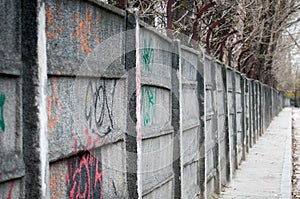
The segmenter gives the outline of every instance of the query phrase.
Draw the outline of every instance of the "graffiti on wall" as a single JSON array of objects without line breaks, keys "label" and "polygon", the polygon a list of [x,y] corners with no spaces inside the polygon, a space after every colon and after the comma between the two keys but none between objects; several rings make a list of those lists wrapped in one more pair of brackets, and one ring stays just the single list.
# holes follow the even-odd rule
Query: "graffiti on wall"
[{"label": "graffiti on wall", "polygon": [[66,176],[67,184],[67,194],[70,199],[84,198],[88,199],[93,198],[102,198],[102,167],[101,162],[87,151],[87,152],[78,155],[67,160],[67,172]]},{"label": "graffiti on wall", "polygon": [[66,196],[71,199],[77,199],[81,198],[88,199],[101,198],[103,197],[102,186],[102,174],[103,174],[101,162],[90,153],[90,152],[86,151],[63,161],[50,165],[50,184],[51,198],[55,199],[62,198]]},{"label": "graffiti on wall", "polygon": [[57,0],[57,5],[53,7],[49,6],[46,9],[46,34],[48,39],[57,39],[59,35],[61,35],[64,33],[69,34],[70,38],[74,40],[78,41],[80,49],[84,52],[91,53],[92,51],[92,45],[100,45],[100,35],[101,29],[100,24],[101,18],[101,14],[96,14],[91,11],[90,5],[87,5],[83,16],[78,13],[74,12],[71,21],[69,18],[65,18],[63,11],[63,8],[61,8],[62,3],[61,0]]},{"label": "graffiti on wall", "polygon": [[4,133],[6,128],[5,124],[4,115],[4,106],[6,98],[5,94],[1,93],[0,94],[0,127],[3,133]]},{"label": "graffiti on wall", "polygon": [[[101,162],[101,152],[98,148],[109,141],[109,134],[114,132],[118,128],[114,118],[114,104],[117,99],[118,94],[117,79],[93,78],[80,81],[78,85],[69,83],[75,80],[71,78],[66,80],[53,77],[49,79],[48,86],[49,95],[48,100],[48,108],[49,126],[52,130],[52,134],[58,134],[62,128],[64,135],[64,140],[66,137],[65,133],[70,133],[69,141],[73,143],[74,147],[70,158],[50,165],[50,189],[51,198],[102,198],[105,194],[102,189],[102,182],[103,166]],[[68,126],[63,123],[68,120]],[[115,186],[113,181],[112,187]]]},{"label": "graffiti on wall", "polygon": [[144,45],[143,60],[144,70],[145,70],[150,73],[152,72],[153,61],[154,55],[154,50],[151,46],[152,40],[150,39],[148,43],[145,39],[144,41]]},{"label": "graffiti on wall", "polygon": [[154,124],[154,122],[156,115],[156,111],[155,107],[156,103],[156,97],[155,88],[145,87],[143,87],[142,90],[142,110],[143,122],[144,126]]},{"label": "graffiti on wall", "polygon": [[12,198],[12,194],[15,182],[16,181],[12,181],[10,184],[10,186],[8,194],[7,199],[11,199]]},{"label": "graffiti on wall", "polygon": [[[85,131],[87,137],[86,146],[83,152],[77,153],[77,140],[71,132],[71,136],[74,141],[74,156],[64,161],[61,161],[50,165],[50,182],[51,198],[56,199],[66,196],[71,199],[87,198],[86,199],[102,198],[102,175],[103,171],[101,162],[95,157],[101,158],[101,156],[97,155],[95,150],[93,155],[88,151],[88,147],[91,143],[91,137],[88,132],[88,130]],[[94,145],[97,143],[94,141]]]},{"label": "graffiti on wall", "polygon": [[62,34],[65,31],[66,27],[66,23],[63,17],[63,14],[61,10],[61,4],[60,0],[58,0],[57,7],[54,11],[50,6],[46,9],[46,12],[47,25],[46,34],[48,38],[49,39],[56,39],[58,34]]},{"label": "graffiti on wall", "polygon": [[48,98],[48,126],[49,130],[54,130],[55,126],[55,125],[59,120],[61,113],[61,104],[60,100],[58,96],[57,87],[57,80],[55,76],[53,79],[53,84],[51,84],[52,88],[53,89],[49,89],[52,91],[52,95],[49,95]]},{"label": "graffiti on wall", "polygon": [[84,102],[85,106],[85,117],[89,127],[93,131],[91,132],[99,135],[104,136],[110,133],[114,128],[114,121],[113,110],[114,98],[116,86],[116,80],[112,81],[102,80],[95,85],[90,82],[89,83],[86,90],[86,94]]},{"label": "graffiti on wall", "polygon": [[64,163],[60,162],[58,162],[57,165],[52,164],[50,167],[50,182],[51,198],[54,199],[62,198],[62,197],[64,194],[64,186],[62,185],[66,184],[65,180],[65,176],[64,172],[66,168],[66,166]]}]

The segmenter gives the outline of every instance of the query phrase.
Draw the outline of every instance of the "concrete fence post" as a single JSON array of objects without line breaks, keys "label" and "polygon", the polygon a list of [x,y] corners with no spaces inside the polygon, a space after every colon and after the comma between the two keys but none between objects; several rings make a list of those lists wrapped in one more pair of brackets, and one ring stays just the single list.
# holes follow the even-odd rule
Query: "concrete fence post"
[{"label": "concrete fence post", "polygon": [[230,141],[229,122],[229,117],[228,97],[228,93],[227,74],[227,70],[225,65],[223,68],[222,66],[222,76],[224,84],[225,100],[224,102],[225,116],[226,114],[224,127],[225,129],[225,142],[227,143],[225,151],[226,157],[226,166],[227,174],[226,176],[227,182],[230,182],[233,176],[232,177],[231,171],[230,164],[231,166],[230,159],[231,161],[230,146]]},{"label": "concrete fence post", "polygon": [[244,84],[244,117],[244,122],[245,136],[246,150],[247,154],[249,152],[250,144],[250,140],[249,136],[250,130],[250,123],[249,125],[250,120],[249,115],[250,117],[249,108],[249,84],[247,79],[245,75],[243,78]]},{"label": "concrete fence post", "polygon": [[241,103],[242,113],[241,117],[242,133],[242,160],[244,161],[246,158],[246,127],[245,123],[246,113],[245,100],[246,96],[245,91],[245,77],[242,73],[240,77],[241,96]]},{"label": "concrete fence post", "polygon": [[23,144],[24,160],[26,168],[25,179],[25,198],[49,198],[49,186],[48,177],[49,173],[48,154],[47,125],[47,113],[46,109],[47,105],[46,101],[47,67],[46,44],[45,21],[45,6],[43,1],[37,0],[24,0],[22,3],[22,48],[23,78],[22,86],[23,109]]},{"label": "concrete fence post", "polygon": [[134,30],[136,27],[136,17],[134,14],[127,12],[126,15],[126,27],[125,53],[126,51],[125,58],[125,67],[127,74],[127,104],[128,102],[127,111],[127,132],[125,137],[126,141],[126,161],[127,189],[129,198],[138,198],[137,187],[137,147],[136,136],[137,138],[136,125],[137,118],[136,111],[136,69],[135,71],[136,63],[136,43],[135,45],[136,35],[134,34]]},{"label": "concrete fence post", "polygon": [[172,86],[172,116],[171,125],[172,125],[174,129],[173,140],[173,160],[174,182],[174,198],[181,198],[181,188],[182,190],[181,181],[181,150],[180,146],[181,130],[180,113],[181,115],[180,108],[180,97],[182,90],[180,90],[181,86],[180,85],[180,81],[179,76],[181,72],[180,69],[180,64],[181,64],[180,60],[181,58],[180,41],[177,40],[173,42],[172,65],[172,72],[171,76]]},{"label": "concrete fence post", "polygon": [[233,71],[232,76],[233,94],[233,106],[234,110],[233,121],[233,130],[234,134],[233,136],[234,142],[233,140],[234,148],[235,159],[234,164],[234,168],[231,168],[235,171],[238,167],[238,150],[237,131],[237,102],[236,98],[237,92],[236,84],[235,71]]},{"label": "concrete fence post", "polygon": [[258,82],[259,96],[258,95],[259,101],[259,112],[260,116],[259,121],[259,131],[260,137],[263,133],[263,124],[262,126],[263,122],[262,123],[264,115],[262,108],[262,84],[259,82]]},{"label": "concrete fence post", "polygon": [[205,137],[206,133],[205,128],[206,130],[205,123],[205,94],[204,65],[203,54],[199,54],[198,56],[197,73],[197,78],[196,76],[197,82],[197,90],[198,102],[199,110],[200,126],[199,147],[199,151],[200,158],[198,168],[199,173],[197,178],[198,184],[199,184],[201,193],[200,194],[200,198],[204,198],[205,196],[205,189],[206,185],[205,178],[205,150]]},{"label": "concrete fence post", "polygon": [[253,133],[254,135],[253,126],[253,107],[254,109],[253,104],[253,87],[252,82],[249,78],[248,80],[249,88],[249,144],[250,148],[254,145],[253,140],[253,136],[254,138]]},{"label": "concrete fence post", "polygon": [[227,95],[227,104],[226,104],[228,112],[228,136],[229,142],[230,172],[230,178],[232,178],[238,166],[237,145],[237,122],[236,115],[237,111],[236,102],[236,88],[235,73],[232,69],[228,68],[226,69],[226,73]]},{"label": "concrete fence post", "polygon": [[219,114],[219,110],[218,107],[221,99],[218,98],[217,76],[217,71],[218,63],[215,61],[214,61],[211,66],[213,67],[212,72],[212,77],[214,93],[214,98],[215,104],[214,102],[215,107],[214,110],[215,112],[213,120],[214,120],[214,124],[216,127],[215,132],[215,136],[214,140],[215,144],[214,151],[214,168],[216,169],[215,180],[215,192],[218,193],[221,191],[220,174],[220,156],[219,158],[220,152],[220,133],[218,127]]},{"label": "concrete fence post", "polygon": [[257,110],[255,109],[257,109],[256,96],[257,95],[256,91],[256,87],[255,80],[251,80],[253,92],[251,93],[253,93],[252,97],[253,103],[253,128],[254,142],[255,145],[258,138],[257,137],[257,127],[256,123],[257,119],[257,113],[256,115]]},{"label": "concrete fence post", "polygon": [[259,97],[258,82],[257,80],[254,81],[255,89],[255,97],[254,95],[255,101],[255,124],[256,140],[258,140],[260,135],[259,130],[259,116],[260,118],[259,109]]}]

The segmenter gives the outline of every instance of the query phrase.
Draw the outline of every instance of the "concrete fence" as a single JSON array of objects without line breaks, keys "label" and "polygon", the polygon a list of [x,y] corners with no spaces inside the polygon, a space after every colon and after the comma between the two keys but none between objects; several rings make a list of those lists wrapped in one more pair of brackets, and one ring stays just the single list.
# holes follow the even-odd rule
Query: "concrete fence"
[{"label": "concrete fence", "polygon": [[0,198],[199,198],[210,198],[232,179],[241,162],[247,158],[247,153],[263,133],[273,118],[288,101],[284,99],[282,94],[258,81],[247,78],[243,75],[206,55],[201,49],[197,51],[170,39],[147,27],[133,15],[95,0],[84,1],[52,0],[5,0],[0,3],[1,10],[0,73]]}]

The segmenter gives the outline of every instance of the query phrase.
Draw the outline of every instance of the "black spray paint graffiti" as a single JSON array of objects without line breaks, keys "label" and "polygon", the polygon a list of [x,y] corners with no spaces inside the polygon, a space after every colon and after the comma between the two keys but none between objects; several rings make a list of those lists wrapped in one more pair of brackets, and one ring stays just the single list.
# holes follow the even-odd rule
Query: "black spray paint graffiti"
[{"label": "black spray paint graffiti", "polygon": [[96,158],[89,153],[91,152],[85,152],[84,154],[80,154],[67,160],[67,172],[66,176],[67,184],[67,193],[70,199],[80,199],[78,198],[87,199],[94,199],[99,198],[99,199],[103,198],[102,187],[102,172],[103,174],[101,162]]},{"label": "black spray paint graffiti", "polygon": [[115,90],[116,84],[116,80],[103,80],[94,85],[93,86],[92,82],[89,82],[86,93],[85,102],[85,117],[90,129],[92,129],[92,132],[97,134],[101,136],[104,136],[110,133],[114,128],[114,122],[113,109]]}]

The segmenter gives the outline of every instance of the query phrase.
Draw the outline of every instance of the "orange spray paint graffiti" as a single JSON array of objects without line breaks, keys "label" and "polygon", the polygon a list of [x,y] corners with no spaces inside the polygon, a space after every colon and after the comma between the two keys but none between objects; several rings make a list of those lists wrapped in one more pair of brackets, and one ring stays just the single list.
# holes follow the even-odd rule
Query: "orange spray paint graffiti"
[{"label": "orange spray paint graffiti", "polygon": [[[65,31],[66,27],[66,23],[64,20],[60,6],[60,0],[58,0],[58,3],[56,11],[52,11],[52,8],[50,7],[47,8],[46,13],[47,24],[46,34],[49,39],[55,39],[57,38],[57,34],[61,34]],[[62,27],[59,27],[60,26]]]},{"label": "orange spray paint graffiti", "polygon": [[86,12],[86,13],[83,19],[80,19],[78,13],[74,13],[73,19],[72,22],[72,30],[75,30],[71,37],[73,40],[76,39],[80,39],[80,42],[81,50],[85,52],[91,53],[92,51],[90,44],[92,37],[91,38],[92,34],[94,36],[94,40],[98,46],[99,44],[100,46],[100,24],[101,14],[97,15],[97,21],[98,27],[97,25],[96,31],[93,24],[93,14],[90,10],[90,6],[88,6]]},{"label": "orange spray paint graffiti", "polygon": [[[64,185],[66,184],[65,179],[65,175],[63,171],[62,172],[62,167],[66,167],[66,164],[62,164],[61,162],[58,162],[56,166],[52,165],[50,167],[50,182],[51,198],[54,199],[58,199],[62,197],[60,196],[63,196],[65,191],[63,189]],[[66,168],[65,169],[66,171]]]},{"label": "orange spray paint graffiti", "polygon": [[101,29],[100,24],[101,18],[101,14],[96,14],[91,11],[90,5],[87,5],[85,13],[83,17],[78,13],[74,13],[72,19],[65,20],[62,11],[61,4],[61,0],[58,0],[56,9],[49,6],[46,10],[46,18],[47,20],[46,27],[47,25],[46,32],[48,39],[57,39],[59,33],[59,36],[65,32],[70,33],[70,38],[73,40],[79,40],[80,49],[84,52],[91,53],[92,51],[92,45],[100,45],[100,35]]},{"label": "orange spray paint graffiti", "polygon": [[59,120],[61,113],[61,103],[58,97],[57,90],[57,84],[56,77],[54,77],[53,80],[53,96],[48,96],[48,128],[49,130],[53,130],[55,126],[55,122],[56,124]]}]

